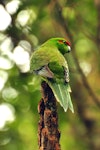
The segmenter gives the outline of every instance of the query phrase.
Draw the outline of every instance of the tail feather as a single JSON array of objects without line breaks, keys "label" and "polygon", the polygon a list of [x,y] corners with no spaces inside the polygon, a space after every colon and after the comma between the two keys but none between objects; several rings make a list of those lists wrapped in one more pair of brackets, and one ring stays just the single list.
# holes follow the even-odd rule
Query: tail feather
[{"label": "tail feather", "polygon": [[68,108],[74,113],[74,110],[70,95],[71,89],[69,85],[70,84],[63,85],[65,84],[60,84],[49,82],[48,83],[52,90],[55,96],[55,97],[60,104],[64,109],[65,113],[66,112]]}]

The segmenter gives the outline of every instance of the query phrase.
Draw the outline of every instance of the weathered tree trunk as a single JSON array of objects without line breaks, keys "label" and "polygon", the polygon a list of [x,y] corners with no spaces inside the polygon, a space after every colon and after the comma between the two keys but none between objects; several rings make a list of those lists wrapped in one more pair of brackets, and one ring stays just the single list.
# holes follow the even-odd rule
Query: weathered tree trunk
[{"label": "weathered tree trunk", "polygon": [[60,137],[60,133],[58,129],[58,118],[57,111],[56,102],[55,98],[51,89],[45,81],[43,81],[41,85],[42,89],[42,96],[43,94],[41,101],[39,103],[38,107],[38,111],[40,115],[40,118],[38,126],[38,138],[39,146],[39,150],[61,150],[60,147],[59,141]]}]

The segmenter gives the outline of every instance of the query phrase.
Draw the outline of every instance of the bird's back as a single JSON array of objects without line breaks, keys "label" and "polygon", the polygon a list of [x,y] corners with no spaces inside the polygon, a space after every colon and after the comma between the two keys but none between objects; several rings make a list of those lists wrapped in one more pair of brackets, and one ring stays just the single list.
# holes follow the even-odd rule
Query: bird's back
[{"label": "bird's back", "polygon": [[47,65],[52,62],[56,62],[60,64],[59,65],[63,66],[67,66],[67,62],[64,57],[59,51],[57,48],[58,47],[52,46],[48,47],[50,46],[41,46],[40,48],[35,51],[34,52],[31,58],[30,66],[30,70],[37,70],[41,68],[43,66]]}]

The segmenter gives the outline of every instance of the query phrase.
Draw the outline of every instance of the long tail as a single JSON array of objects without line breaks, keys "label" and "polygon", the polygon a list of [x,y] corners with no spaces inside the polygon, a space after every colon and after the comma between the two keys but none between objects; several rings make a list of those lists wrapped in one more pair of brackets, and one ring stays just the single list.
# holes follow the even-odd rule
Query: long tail
[{"label": "long tail", "polygon": [[65,112],[66,112],[68,108],[74,113],[74,110],[70,95],[71,89],[69,84],[63,85],[65,84],[61,84],[53,83],[49,81],[48,82],[48,83],[52,90],[55,96],[55,97],[60,104],[63,108]]}]

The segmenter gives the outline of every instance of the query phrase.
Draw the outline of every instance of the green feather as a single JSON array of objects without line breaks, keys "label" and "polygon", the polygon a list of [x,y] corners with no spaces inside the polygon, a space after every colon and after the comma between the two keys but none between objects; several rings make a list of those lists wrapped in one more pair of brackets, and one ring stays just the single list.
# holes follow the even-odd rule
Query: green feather
[{"label": "green feather", "polygon": [[43,44],[35,51],[34,52],[31,57],[30,64],[30,72],[32,72],[36,73],[36,74],[41,76],[48,84],[51,88],[53,92],[55,97],[60,104],[64,109],[66,112],[68,108],[73,112],[74,112],[73,105],[71,101],[70,93],[71,91],[69,84],[68,85],[69,79],[69,71],[67,62],[64,56],[64,54],[69,52],[70,48],[69,50],[70,44],[63,38],[53,38],[47,41]]},{"label": "green feather", "polygon": [[48,81],[47,82],[51,88],[57,101],[58,101],[63,108],[65,112],[66,112],[68,108],[74,113],[74,110],[73,105],[71,101],[70,93],[71,91],[70,87],[68,83],[66,84],[59,84]]}]

